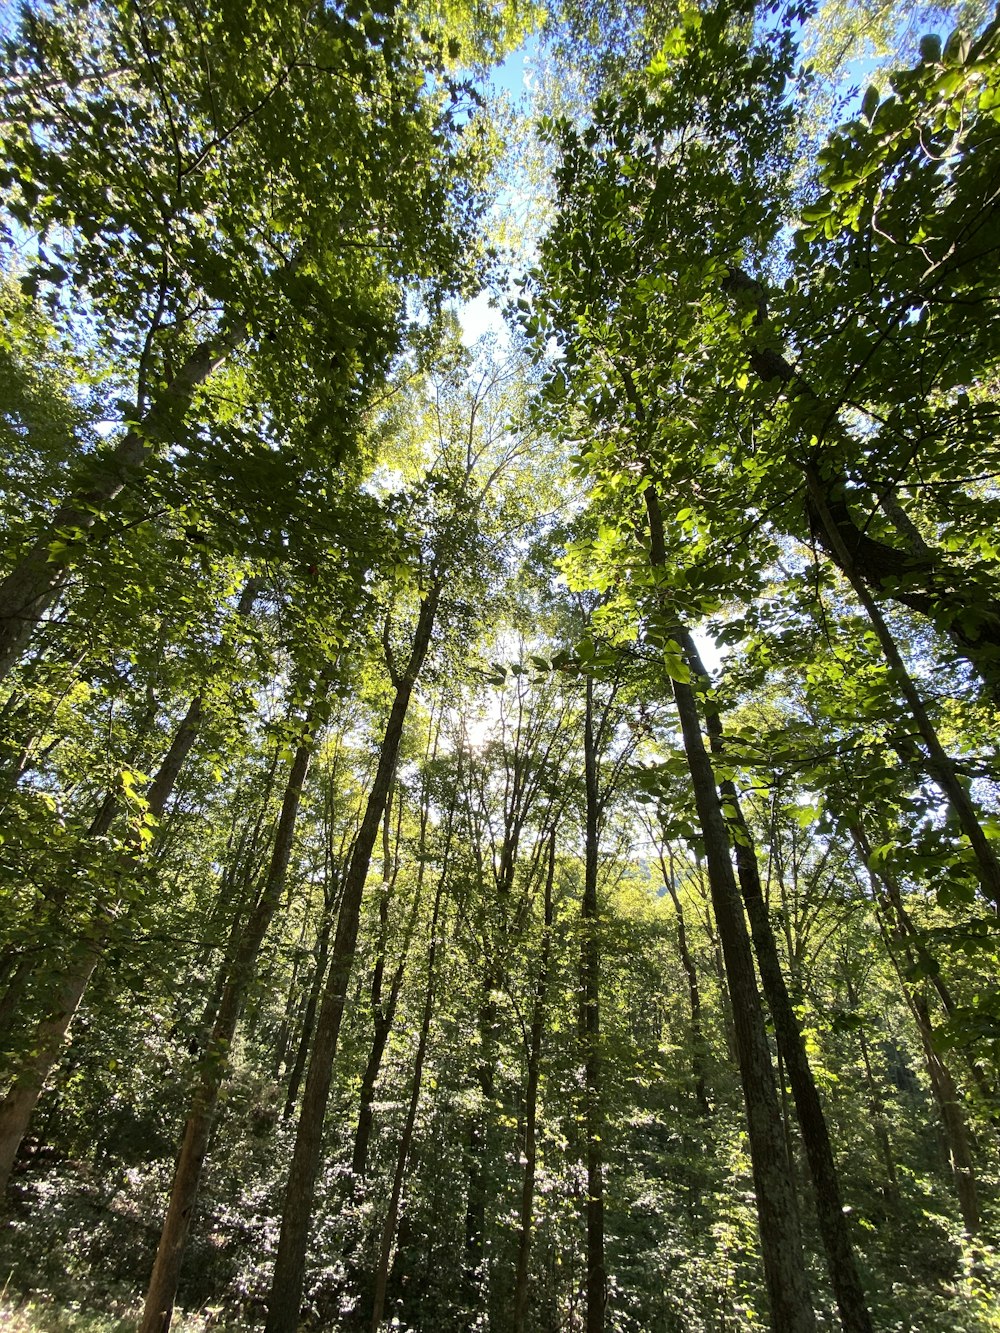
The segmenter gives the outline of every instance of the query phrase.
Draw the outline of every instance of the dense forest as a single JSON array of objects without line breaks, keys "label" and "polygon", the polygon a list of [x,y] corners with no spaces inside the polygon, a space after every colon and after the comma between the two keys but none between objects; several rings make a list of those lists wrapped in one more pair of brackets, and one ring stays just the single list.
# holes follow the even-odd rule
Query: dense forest
[{"label": "dense forest", "polygon": [[31,0],[0,9],[0,522],[0,1323],[18,1333],[257,1329],[665,1333],[1000,1330],[1000,308],[1000,24],[982,3],[951,11],[866,0],[672,0],[635,6],[521,0]]}]

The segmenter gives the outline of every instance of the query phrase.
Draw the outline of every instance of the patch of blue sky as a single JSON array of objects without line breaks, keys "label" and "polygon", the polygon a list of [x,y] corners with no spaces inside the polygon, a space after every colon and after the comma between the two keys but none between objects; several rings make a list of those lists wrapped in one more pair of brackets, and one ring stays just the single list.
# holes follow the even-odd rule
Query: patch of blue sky
[{"label": "patch of blue sky", "polygon": [[[527,118],[531,113],[531,97],[536,85],[535,76],[539,51],[539,37],[532,33],[519,48],[511,53],[482,80],[481,91],[488,100],[506,99],[516,115]],[[502,346],[509,345],[509,334],[502,308],[506,301],[515,294],[516,273],[512,273],[508,291],[486,290],[462,304],[458,311],[464,344],[470,347],[484,337],[492,337]],[[526,123],[514,132],[521,138],[508,144],[508,155],[491,212],[495,221],[523,212],[528,201],[529,191],[524,170],[530,126]]]}]

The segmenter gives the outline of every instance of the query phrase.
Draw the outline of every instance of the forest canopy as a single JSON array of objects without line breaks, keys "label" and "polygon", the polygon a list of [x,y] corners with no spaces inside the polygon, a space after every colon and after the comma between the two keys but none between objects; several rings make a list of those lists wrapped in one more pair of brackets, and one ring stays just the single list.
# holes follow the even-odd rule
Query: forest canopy
[{"label": "forest canopy", "polygon": [[1000,1205],[1000,23],[984,6],[688,0],[643,5],[329,0],[33,0],[0,11],[0,1318],[19,1333],[265,1329],[626,1333],[996,1331]]}]

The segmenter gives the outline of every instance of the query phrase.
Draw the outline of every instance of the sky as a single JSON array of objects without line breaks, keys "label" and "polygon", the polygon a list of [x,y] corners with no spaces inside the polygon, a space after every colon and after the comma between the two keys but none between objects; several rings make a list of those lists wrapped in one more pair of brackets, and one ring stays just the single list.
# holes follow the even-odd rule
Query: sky
[{"label": "sky", "polygon": [[[516,51],[510,54],[501,65],[492,70],[488,82],[488,92],[492,94],[505,93],[519,111],[528,111],[528,98],[531,88],[532,64],[537,48],[537,36],[532,36]],[[485,292],[460,306],[459,315],[463,331],[463,342],[469,347],[486,333],[492,333],[502,340],[506,340],[506,329],[501,311],[490,303],[496,298]]]}]

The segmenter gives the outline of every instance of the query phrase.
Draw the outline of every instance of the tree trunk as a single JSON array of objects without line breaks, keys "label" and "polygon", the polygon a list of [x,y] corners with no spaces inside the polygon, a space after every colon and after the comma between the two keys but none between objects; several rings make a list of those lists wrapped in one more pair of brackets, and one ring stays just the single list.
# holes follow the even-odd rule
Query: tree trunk
[{"label": "tree trunk", "polygon": [[482,983],[482,995],[477,1016],[479,1047],[476,1075],[479,1086],[479,1108],[470,1116],[467,1141],[468,1185],[465,1226],[465,1252],[464,1259],[466,1298],[471,1306],[484,1305],[486,1208],[487,1179],[489,1171],[495,1091],[495,1057],[497,1038],[497,1005],[493,997],[499,978],[496,960],[487,955]]},{"label": "tree trunk", "polygon": [[[358,1118],[352,1154],[352,1172],[355,1182],[363,1180],[367,1173],[368,1154],[373,1124],[374,1095],[385,1051],[395,1018],[421,898],[426,864],[426,838],[429,819],[429,793],[425,787],[421,808],[416,885],[395,968],[389,986],[388,996],[384,996],[385,964],[388,941],[388,916],[389,898],[398,865],[399,828],[397,827],[397,854],[395,860],[390,853],[389,822],[391,795],[387,802],[383,825],[383,891],[380,903],[380,931],[375,965],[370,988],[373,1018],[373,1038],[361,1083]],[[452,818],[450,814],[442,875],[446,873],[450,842]],[[400,819],[402,815],[402,800],[399,800]]]},{"label": "tree trunk", "polygon": [[598,760],[594,727],[593,678],[587,676],[584,733],[585,788],[586,793],[584,891],[581,915],[583,935],[580,960],[581,1028],[584,1062],[584,1117],[586,1140],[587,1198],[586,1207],[586,1333],[603,1333],[607,1292],[604,1234],[603,1150],[604,1128],[600,1039],[600,954],[598,888],[599,844],[602,809],[599,788]]},{"label": "tree trunk", "polygon": [[433,910],[428,957],[428,978],[407,1112],[398,1148],[390,1195],[382,1230],[373,1291],[371,1333],[378,1333],[382,1320],[393,1240],[395,1235],[403,1184],[413,1137],[435,994],[435,971],[438,940],[437,931],[445,880],[443,873],[439,879]]},{"label": "tree trunk", "polygon": [[[788,1073],[812,1182],[818,1222],[832,1285],[845,1333],[872,1333],[872,1324],[848,1228],[835,1159],[823,1108],[807,1056],[798,1021],[787,988],[762,889],[756,855],[734,782],[727,778],[720,783],[721,795],[732,811],[730,818],[736,833],[735,852],[739,882],[750,923],[751,933],[765,996],[773,1020],[778,1047]],[[721,757],[724,749],[722,718],[710,706],[706,710],[706,725],[712,751]],[[680,639],[691,667],[703,680],[709,679],[691,635],[683,630]]]},{"label": "tree trunk", "polygon": [[907,670],[894,638],[834,523],[818,476],[814,469],[807,469],[807,484],[819,516],[840,564],[867,614],[893,678],[899,687],[926,748],[926,769],[940,789],[970,844],[984,894],[1000,911],[1000,862],[980,823],[967,791],[957,777],[953,763],[942,745],[917,689]]},{"label": "tree trunk", "polygon": [[[801,1237],[796,1219],[794,1188],[788,1174],[780,1109],[743,906],[732,863],[729,836],[710,759],[704,743],[697,701],[691,684],[675,679],[672,683],[703,838],[712,899],[732,1002],[737,1050],[745,1102],[764,1268],[774,1333],[813,1333],[816,1326],[806,1279]],[[666,554],[659,505],[651,481],[645,491],[651,544],[650,557],[654,567],[666,567]]]},{"label": "tree trunk", "polygon": [[[905,999],[918,1029],[933,1097],[938,1107],[964,1228],[969,1236],[977,1235],[981,1224],[978,1184],[962,1100],[948,1065],[936,1049],[933,1023],[926,997],[907,981],[903,969],[889,938],[890,927],[882,922],[883,937],[890,959],[897,972]],[[890,877],[872,867],[870,848],[863,832],[856,825],[851,831],[856,845],[863,856],[873,883],[882,885],[889,899],[900,894],[897,885],[890,886]],[[897,925],[895,932],[897,941],[908,964],[912,966],[915,960],[901,926]]]},{"label": "tree trunk", "polygon": [[[859,1049],[861,1055],[869,1106],[872,1116],[874,1132],[882,1159],[886,1180],[886,1195],[895,1203],[899,1203],[899,1191],[895,1160],[889,1133],[885,1103],[873,1074],[868,1043],[863,1026],[859,1026],[857,1030]],[[858,998],[849,970],[845,967],[845,985],[849,1007],[856,1011]]]},{"label": "tree trunk", "polygon": [[541,1047],[546,1013],[553,916],[553,893],[556,852],[556,829],[554,824],[549,833],[548,861],[544,892],[544,916],[529,1043],[524,1116],[524,1171],[521,1196],[514,1304],[514,1333],[528,1333],[529,1285],[529,1265],[533,1227],[533,1211],[537,1157],[537,1107],[541,1062]]},{"label": "tree trunk", "polygon": [[267,1333],[294,1333],[298,1326],[314,1192],[321,1160],[323,1128],[339,1034],[356,947],[363,891],[396,764],[401,737],[412,692],[430,645],[441,589],[437,580],[422,601],[406,671],[396,677],[395,692],[380,752],[376,772],[346,877],[329,973],[321,1005],[286,1190],[275,1270],[268,1304]]},{"label": "tree trunk", "polygon": [[[867,524],[859,527],[839,490],[844,479],[839,472],[824,482],[819,476],[816,466],[790,454],[790,462],[806,474],[808,489],[806,506],[818,540],[845,575],[921,614],[950,638],[957,649],[984,681],[996,701],[1000,694],[1000,601],[983,599],[981,587],[962,568],[926,546],[898,503],[886,511],[902,536],[904,550],[870,535]],[[749,334],[747,351],[750,368],[762,383],[779,381],[799,423],[799,431],[807,441],[813,433],[818,441],[833,437],[836,445],[844,445],[848,457],[856,452],[837,418],[841,404],[822,400],[775,345],[762,345],[757,332]],[[765,289],[741,270],[732,266],[723,286],[729,296],[748,296],[757,304],[757,317],[751,328],[758,331],[766,322],[767,306]],[[970,606],[978,613],[970,619]]]},{"label": "tree trunk", "polygon": [[169,1327],[186,1243],[220,1092],[228,1070],[229,1052],[262,943],[280,901],[290,857],[300,799],[313,743],[315,707],[291,762],[264,890],[239,938],[206,1050],[203,1055],[173,1181],[171,1193],[144,1306],[140,1333],[165,1333]]},{"label": "tree trunk", "polygon": [[[85,934],[72,950],[64,971],[56,980],[54,994],[47,1006],[48,1014],[38,1026],[31,1044],[31,1053],[20,1069],[0,1109],[0,1197],[6,1189],[18,1150],[46,1081],[58,1058],[63,1042],[102,954],[112,922],[111,906],[96,912]],[[195,696],[146,795],[149,814],[157,818],[162,814],[184,762],[196,738],[201,717],[201,698]],[[95,836],[103,836],[110,828],[117,810],[117,802],[106,800],[91,825],[90,832]],[[126,864],[115,873],[127,875],[136,871],[136,860],[128,858]]]},{"label": "tree trunk", "polygon": [[946,1063],[935,1048],[932,1020],[926,998],[914,989],[909,991],[910,1006],[916,1020],[934,1097],[940,1113],[964,1229],[969,1238],[976,1236],[981,1226],[978,1182],[961,1095]]},{"label": "tree trunk", "polygon": [[327,905],[316,944],[315,969],[302,1022],[295,1058],[290,1072],[282,1119],[286,1121],[291,1118],[296,1105],[312,1038],[316,1012],[326,977],[330,938],[334,919],[334,909]]},{"label": "tree trunk", "polygon": [[700,988],[696,967],[688,945],[686,926],[682,906],[674,883],[673,857],[668,848],[668,860],[664,858],[662,848],[658,848],[658,855],[663,881],[676,912],[678,949],[687,982],[691,1023],[691,1048],[692,1084],[699,1109],[704,1116],[709,1116],[713,1113],[708,1095],[705,1068],[706,1051],[703,1026]]}]

